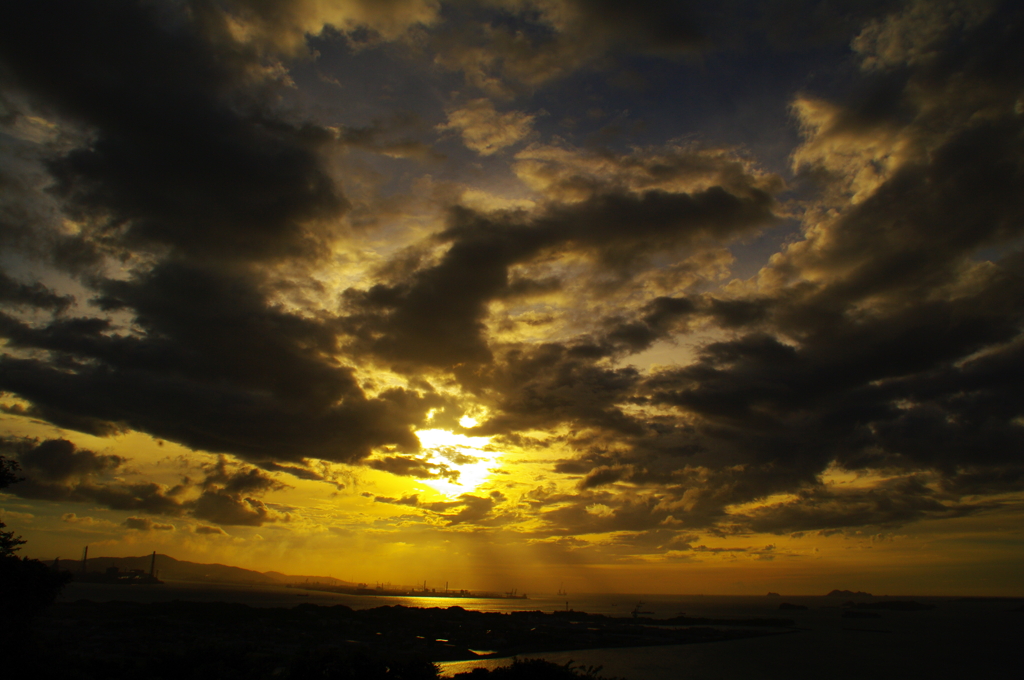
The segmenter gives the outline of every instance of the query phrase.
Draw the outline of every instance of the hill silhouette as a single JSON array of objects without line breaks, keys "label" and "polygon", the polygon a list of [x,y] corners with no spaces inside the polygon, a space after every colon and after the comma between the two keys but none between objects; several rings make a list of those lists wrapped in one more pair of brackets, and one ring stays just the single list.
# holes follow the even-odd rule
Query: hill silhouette
[{"label": "hill silhouette", "polygon": [[[216,563],[199,563],[175,559],[171,556],[157,553],[156,566],[160,580],[220,583],[281,585],[303,583],[307,581],[339,586],[356,586],[357,584],[326,576],[290,575],[275,571],[262,572]],[[121,572],[136,569],[149,571],[151,555],[134,557],[93,557],[86,560],[86,572],[103,572],[112,567],[117,567]],[[82,561],[60,560],[60,567],[73,573],[79,573],[82,569]],[[52,563],[52,559],[45,562]]]}]

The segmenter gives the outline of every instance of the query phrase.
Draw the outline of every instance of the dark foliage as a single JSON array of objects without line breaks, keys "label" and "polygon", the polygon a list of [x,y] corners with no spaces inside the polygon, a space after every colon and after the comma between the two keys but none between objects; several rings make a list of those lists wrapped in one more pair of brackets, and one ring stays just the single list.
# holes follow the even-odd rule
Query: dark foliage
[{"label": "dark foliage", "polygon": [[30,663],[26,660],[33,657],[44,658],[47,652],[43,652],[38,642],[33,635],[32,621],[54,601],[66,583],[72,579],[68,572],[58,573],[50,570],[47,566],[36,560],[10,556],[0,558],[0,639],[10,650],[16,650],[19,663]]},{"label": "dark foliage", "polygon": [[59,593],[72,578],[70,572],[55,572],[40,561],[11,555],[0,558],[0,602],[2,602],[4,622],[0,625],[22,628],[41,610],[53,603]]},{"label": "dark foliage", "polygon": [[334,651],[298,656],[293,662],[288,677],[297,679],[302,678],[329,678],[333,680],[434,680],[438,677],[438,666],[423,658],[414,656],[391,658],[363,651],[347,655]]},{"label": "dark foliage", "polygon": [[[32,622],[32,666],[40,677],[58,677],[64,680],[115,680],[119,678],[146,678],[150,680],[260,680],[264,679],[399,680],[437,680],[439,671],[436,661],[471,659],[475,657],[461,640],[469,630],[478,630],[494,643],[510,637],[513,628],[500,628],[501,621],[526,629],[543,627],[544,615],[530,611],[513,616],[472,612],[455,607],[446,610],[387,607],[356,611],[344,606],[327,607],[305,604],[289,608],[252,608],[239,603],[174,601],[165,603],[95,602],[80,600],[59,602]],[[597,680],[600,668],[518,659],[508,668],[474,670],[474,678],[494,674],[499,680],[520,678]],[[558,639],[556,631],[547,628],[547,637]],[[537,648],[519,653],[540,653]]]},{"label": "dark foliage", "polygon": [[3,456],[0,456],[0,489],[5,488],[11,484],[22,480],[17,474],[20,469],[18,463]]},{"label": "dark foliage", "polygon": [[[0,520],[0,558],[12,557],[25,541],[11,531],[4,531],[6,525]],[[21,467],[16,462],[0,455],[0,490],[22,479],[17,474]]]},{"label": "dark foliage", "polygon": [[[15,641],[25,636],[32,618],[55,600],[65,584],[72,579],[68,572],[55,572],[39,561],[26,558],[19,559],[15,553],[25,541],[11,531],[3,531],[5,525],[0,521],[0,633],[6,641]],[[0,456],[0,489],[22,480],[16,474],[20,469],[17,462]]]},{"label": "dark foliage", "polygon": [[[439,667],[424,658],[369,650],[343,651],[335,649],[302,649],[287,657],[267,653],[255,646],[214,646],[206,644],[174,652],[131,656],[84,655],[56,649],[37,661],[36,669],[41,675],[84,680],[115,680],[142,677],[158,680],[178,680],[184,676],[194,680],[259,680],[263,679],[300,680],[439,680]],[[574,666],[572,661],[560,665],[540,659],[516,659],[512,665],[489,670],[482,667],[453,677],[468,680],[491,677],[497,680],[624,680],[620,678],[602,678],[599,667]]]}]

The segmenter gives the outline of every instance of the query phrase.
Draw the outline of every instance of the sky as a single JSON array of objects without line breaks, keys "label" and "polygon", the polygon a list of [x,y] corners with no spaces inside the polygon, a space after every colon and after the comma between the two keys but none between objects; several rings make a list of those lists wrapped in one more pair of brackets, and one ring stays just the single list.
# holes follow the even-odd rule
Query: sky
[{"label": "sky", "polygon": [[545,592],[823,594],[834,588],[893,594],[1024,595],[1024,7],[996,0],[726,0],[717,3],[592,0],[35,0],[4,5],[0,21],[0,454],[19,463],[24,480],[0,492],[0,519],[27,540],[22,554],[43,558],[162,553],[181,559],[369,582]]}]

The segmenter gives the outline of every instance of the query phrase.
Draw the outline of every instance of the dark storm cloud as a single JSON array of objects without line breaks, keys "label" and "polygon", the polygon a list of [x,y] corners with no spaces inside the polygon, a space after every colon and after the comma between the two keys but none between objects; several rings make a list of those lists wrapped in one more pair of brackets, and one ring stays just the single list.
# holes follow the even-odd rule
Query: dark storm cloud
[{"label": "dark storm cloud", "polygon": [[941,470],[955,480],[963,476],[965,482],[973,476],[979,485],[985,477],[980,471],[1008,473],[1007,466],[1019,466],[1024,434],[1019,424],[1020,415],[1024,410],[1024,391],[1020,387],[1024,372],[1024,344],[1018,338],[1011,346],[996,349],[958,365],[947,366],[893,382],[887,386],[891,396],[899,400],[899,407],[889,412],[889,417],[878,421],[875,428],[881,450],[899,455],[916,464]]},{"label": "dark storm cloud", "polygon": [[143,531],[172,531],[176,528],[170,524],[164,524],[153,522],[150,518],[129,517],[121,524],[130,530]]},{"label": "dark storm cloud", "polygon": [[316,225],[339,217],[346,202],[325,170],[317,151],[334,138],[327,130],[308,125],[293,125],[277,117],[242,87],[254,77],[259,63],[241,48],[205,41],[197,29],[225,32],[226,26],[188,26],[189,19],[168,19],[146,4],[108,0],[87,4],[43,0],[8,7],[0,34],[4,81],[26,90],[36,106],[87,127],[89,143],[49,162],[57,183],[53,190],[66,200],[66,209],[88,225],[87,234],[99,248],[168,248],[191,257],[223,260],[268,259],[314,255],[321,249],[324,236]]},{"label": "dark storm cloud", "polygon": [[205,525],[201,525],[194,528],[194,533],[202,535],[227,535],[225,531],[219,527]]},{"label": "dark storm cloud", "polygon": [[734,559],[742,555],[748,556],[754,559],[769,561],[781,554],[774,544],[760,546],[728,547],[720,546],[712,547],[702,544],[695,544],[699,539],[699,535],[682,533],[671,529],[658,528],[644,531],[624,532],[616,535],[607,548],[611,554],[620,559],[632,560],[639,554],[651,554],[677,561],[688,561],[693,559],[694,554],[716,555]]},{"label": "dark storm cloud", "polygon": [[38,282],[30,284],[21,283],[7,276],[4,272],[0,271],[0,304],[40,309],[47,309],[57,313],[62,312],[74,302],[74,298],[67,295],[59,295]]},{"label": "dark storm cloud", "polygon": [[[377,496],[373,496],[375,502],[414,507],[419,507],[420,504],[418,494],[414,495],[406,496],[398,499],[389,497]],[[364,493],[363,496],[372,496],[372,494]]]},{"label": "dark storm cloud", "polygon": [[266,523],[273,522],[278,519],[272,511],[260,500],[218,490],[204,491],[191,507],[192,515],[196,518],[227,526],[261,526]]},{"label": "dark storm cloud", "polygon": [[[976,295],[951,301],[937,301],[873,318],[825,317],[809,315],[802,344],[791,345],[763,332],[707,345],[699,359],[685,368],[665,369],[615,385],[604,392],[579,376],[598,369],[580,358],[571,380],[556,379],[569,365],[564,348],[548,348],[549,364],[523,364],[522,374],[510,378],[495,403],[499,410],[481,428],[486,431],[565,424],[591,429],[572,436],[572,445],[584,455],[554,466],[561,473],[585,475],[579,486],[584,491],[617,482],[656,491],[659,508],[644,515],[631,506],[621,518],[616,497],[601,500],[614,510],[605,518],[592,517],[584,509],[602,497],[587,494],[549,517],[553,525],[625,527],[633,530],[662,523],[671,514],[686,527],[733,526],[729,531],[769,530],[769,515],[779,520],[778,531],[828,527],[838,522],[900,524],[928,517],[950,517],[975,510],[955,500],[970,493],[998,493],[1019,487],[1019,452],[1024,444],[1017,420],[1024,409],[1020,388],[1022,357],[1020,340],[1000,348],[999,344],[1016,337],[1022,320],[1017,300],[1024,294],[1020,277],[997,274]],[[728,506],[815,485],[818,475],[834,460],[846,467],[934,470],[943,475],[944,495],[903,485],[835,499],[806,491],[806,503],[795,502],[745,522],[725,512]],[[678,409],[680,418],[613,414],[634,395],[642,395],[647,404]],[[686,461],[711,467],[695,475],[679,474]],[[991,348],[976,358],[962,360],[987,347]],[[600,409],[583,410],[603,399]]]},{"label": "dark storm cloud", "polygon": [[[581,203],[556,207],[536,225],[549,233],[547,247],[566,241],[596,251],[600,263],[610,269],[627,271],[652,253],[676,248],[706,239],[725,242],[739,234],[751,232],[774,221],[772,197],[766,192],[754,190],[750,195],[738,195],[718,186],[691,194],[652,190],[637,195],[612,193],[600,194]],[[472,234],[472,225],[457,225],[450,230],[453,235]]]},{"label": "dark storm cloud", "polygon": [[[784,501],[725,513],[725,508],[746,495],[739,487],[750,486],[756,471],[735,470],[720,473],[704,471],[700,476],[700,486],[662,485],[656,491],[643,494],[597,491],[584,485],[577,496],[558,495],[535,505],[534,510],[545,525],[537,535],[629,532],[617,540],[635,548],[667,550],[701,550],[690,545],[697,537],[678,533],[685,530],[702,529],[719,536],[765,533],[783,534],[813,530],[851,530],[866,526],[897,527],[921,520],[961,517],[998,508],[1000,503],[963,498],[911,475],[884,481],[873,487],[845,489],[813,483],[798,488]],[[611,470],[602,467],[594,473],[598,475]],[[763,497],[762,489],[748,497]]]},{"label": "dark storm cloud", "polygon": [[75,428],[75,420],[59,418],[64,413],[105,423],[119,423],[197,448],[232,453],[256,460],[298,460],[308,456],[337,461],[356,460],[367,455],[374,446],[390,443],[413,449],[419,448],[409,425],[420,420],[434,397],[396,388],[373,399],[366,398],[348,370],[325,358],[335,348],[332,334],[320,324],[271,307],[259,289],[257,278],[168,263],[130,280],[102,282],[99,303],[109,310],[132,310],[145,336],[113,334],[107,321],[96,319],[66,319],[35,329],[8,319],[0,328],[14,346],[46,349],[72,361],[73,371],[61,370],[40,360],[3,359],[2,388],[20,394],[61,424]]},{"label": "dark storm cloud", "polygon": [[[652,313],[624,321],[589,342],[519,349],[498,357],[491,375],[495,410],[480,430],[495,433],[527,427],[581,426],[592,431],[573,436],[586,452],[578,460],[559,463],[558,471],[584,475],[584,490],[615,482],[660,487],[665,508],[674,505],[691,526],[728,525],[727,506],[811,486],[833,460],[849,468],[888,468],[938,471],[945,489],[1004,491],[1016,487],[1021,446],[1020,343],[1022,285],[1019,253],[1011,252],[1021,230],[1022,154],[1018,96],[1024,79],[1019,57],[1020,14],[1002,13],[932,61],[877,78],[808,144],[849,144],[866,150],[893,133],[930,148],[927,154],[907,159],[855,204],[841,206],[838,216],[774,259],[766,273],[794,282],[806,272],[810,280],[763,290],[753,297],[681,299],[676,315],[664,324]],[[945,517],[968,511],[934,494],[906,485],[835,499],[804,491],[803,501],[767,511],[746,529],[784,531],[819,527],[904,523],[927,517]],[[676,324],[701,316],[738,336],[708,345],[692,365],[616,381],[606,379],[626,376],[602,364],[619,346],[639,350],[680,330]],[[636,528],[666,520],[666,512],[620,511],[610,498],[611,519],[590,518],[581,504],[554,511],[551,522]],[[672,478],[682,458],[710,467],[700,489]],[[678,416],[625,415],[625,404],[675,408]],[[983,248],[1010,250],[984,266],[974,260]],[[907,115],[920,117],[906,126]]]},{"label": "dark storm cloud", "polygon": [[284,484],[266,475],[261,471],[254,467],[229,469],[227,460],[221,456],[216,464],[204,468],[205,476],[201,484],[205,490],[218,490],[230,495],[236,495],[260,493],[286,488]]},{"label": "dark storm cloud", "polygon": [[[952,475],[958,466],[1008,464],[1019,447],[1020,394],[988,366],[1013,374],[1018,373],[1022,283],[1014,252],[983,266],[973,260],[982,248],[1011,249],[1023,223],[1019,196],[1024,189],[1020,119],[1011,100],[1024,82],[1024,64],[1016,55],[1022,36],[1021,12],[1006,10],[958,40],[956,46],[871,84],[809,141],[809,148],[859,139],[867,149],[887,130],[932,147],[927,157],[909,159],[873,191],[806,242],[793,245],[766,270],[770,274],[812,272],[820,282],[777,290],[775,299],[760,298],[750,323],[772,321],[789,343],[761,334],[709,346],[701,361],[683,370],[652,377],[653,399],[704,415],[709,426],[726,429],[732,442],[753,445],[762,461],[775,457],[811,471],[831,455],[851,467],[891,464],[934,467]],[[690,386],[665,392],[657,386],[662,379],[681,380]],[[888,108],[876,106],[881,91],[896,95]],[[992,114],[972,118],[980,108]]]},{"label": "dark storm cloud", "polygon": [[706,241],[727,240],[773,222],[773,197],[755,189],[741,197],[717,186],[691,194],[652,190],[637,194],[628,192],[599,194],[579,203],[555,205],[536,217],[515,213],[480,214],[465,208],[453,209],[449,227],[439,238],[452,244],[438,264],[415,272],[408,280],[390,285],[380,284],[366,291],[349,291],[348,299],[355,315],[346,324],[363,346],[391,361],[446,367],[468,362],[486,362],[492,357],[483,334],[488,302],[508,294],[510,267],[554,249],[578,250],[593,256],[597,267],[624,278],[633,270],[647,266],[647,260],[655,253],[680,249]]},{"label": "dark storm cloud", "polygon": [[554,469],[558,472],[569,475],[579,475],[587,473],[594,469],[594,465],[590,462],[573,459],[559,461],[554,465]]},{"label": "dark storm cloud", "polygon": [[124,433],[127,429],[124,425],[72,413],[48,406],[13,404],[1,404],[0,411],[13,415],[39,419],[69,429],[100,437],[106,437]]},{"label": "dark storm cloud", "polygon": [[[298,465],[284,465],[268,461],[258,463],[261,468],[273,472],[281,472],[289,474],[297,478],[309,481],[329,481],[336,483],[329,479],[324,475],[311,468]],[[341,488],[345,485],[338,485]]]},{"label": "dark storm cloud", "polygon": [[[74,222],[60,238],[41,239],[51,262],[80,275],[100,316],[42,285],[0,275],[0,333],[6,341],[0,387],[27,401],[4,409],[96,435],[133,429],[307,479],[323,479],[309,459],[353,463],[412,478],[456,480],[465,458],[421,455],[414,431],[434,408],[452,421],[458,405],[422,380],[370,396],[351,363],[388,365],[411,376],[435,370],[489,414],[472,432],[534,447],[534,429],[575,457],[550,463],[554,473],[573,476],[576,494],[533,494],[522,503],[540,516],[548,535],[628,531],[633,546],[670,550],[672,532],[773,533],[889,526],[980,511],[985,505],[968,497],[1022,490],[1024,255],[1023,21],[1015,3],[998,3],[990,17],[970,3],[789,2],[724,5],[738,17],[734,29],[684,3],[547,2],[441,3],[194,2],[161,7],[131,2],[60,3],[42,0],[10,8],[0,26],[0,83],[19,94],[13,119],[39,113],[65,131],[70,147],[47,146],[51,198]],[[426,62],[461,71],[529,130],[535,118],[511,101],[575,70],[637,53],[675,54],[692,49],[747,49],[747,33],[794,50],[852,42],[855,50],[836,81],[857,80],[851,96],[805,92],[793,104],[805,141],[793,154],[800,200],[780,205],[783,183],[730,152],[666,145],[619,152],[537,141],[516,154],[511,170],[542,202],[527,210],[490,212],[455,206],[442,232],[403,251],[345,294],[340,318],[320,308],[295,311],[280,295],[300,283],[341,232],[348,204],[332,173],[331,151],[347,147],[400,156],[433,155],[401,131],[415,122],[383,118],[330,129],[297,121],[277,103],[279,57],[307,52],[303,39],[332,23],[342,33],[365,27],[368,43],[409,37],[414,50],[438,49]],[[30,479],[11,488],[14,494],[246,526],[287,520],[258,497],[282,486],[263,471],[218,463],[185,490],[99,480],[122,462],[48,441],[24,453]],[[728,246],[778,222],[781,214],[803,222],[755,278],[728,284]],[[492,526],[504,521],[497,497],[467,494],[452,503],[423,504],[417,496],[374,500],[421,509],[453,525]],[[507,339],[492,310],[546,298],[575,309],[539,314],[558,330],[541,343]],[[820,481],[831,466],[898,478],[863,491],[835,491]],[[680,343],[675,365],[651,369],[628,365],[632,355]],[[248,32],[228,30],[225,6]],[[693,283],[669,275],[689,266]]]},{"label": "dark storm cloud", "polygon": [[[661,499],[654,496],[639,497],[635,496],[620,496],[607,493],[598,493],[579,499],[574,503],[541,512],[537,516],[550,527],[545,532],[554,535],[575,535],[595,533],[628,532],[640,532],[655,528],[662,524],[671,513],[668,509],[662,506]],[[591,512],[598,503],[609,509],[605,512]]]},{"label": "dark storm cloud", "polygon": [[107,367],[80,367],[73,375],[37,361],[4,359],[2,387],[37,403],[52,405],[53,420],[73,428],[78,422],[72,418],[62,423],[59,413],[84,414],[99,421],[124,423],[132,428],[186,444],[194,448],[230,453],[260,461],[272,458],[294,461],[307,456],[337,461],[355,461],[367,456],[375,445],[397,444],[413,449],[419,446],[410,430],[427,409],[419,395],[395,392],[374,400],[356,397],[339,406],[324,406],[312,411],[308,404],[290,402],[276,396],[223,385],[191,384],[176,376],[138,370],[112,370]]},{"label": "dark storm cloud", "polygon": [[936,287],[952,283],[961,268],[979,248],[1005,244],[1020,236],[1024,215],[1019,196],[1024,187],[1024,168],[1019,117],[983,123],[950,135],[950,139],[932,152],[927,163],[912,163],[898,171],[868,199],[849,210],[830,231],[829,245],[795,259],[800,266],[844,274],[818,292],[822,306],[837,306],[875,295],[923,296]]},{"label": "dark storm cloud", "polygon": [[[522,440],[515,431],[533,428],[548,428],[563,424],[583,430],[569,439],[574,447],[593,448],[586,461],[560,461],[554,469],[569,474],[587,473],[593,466],[619,470],[616,460],[598,452],[615,441],[628,442],[638,454],[675,457],[690,455],[701,448],[691,426],[666,417],[630,414],[628,407],[658,402],[648,392],[651,379],[632,367],[612,367],[606,363],[609,358],[629,355],[646,349],[657,340],[671,338],[687,330],[687,323],[704,319],[725,326],[732,325],[729,319],[720,322],[722,303],[713,297],[696,296],[675,298],[658,297],[636,310],[634,320],[613,319],[604,324],[606,331],[567,342],[507,348],[487,371],[478,371],[476,379],[466,379],[466,384],[492,400],[496,412],[475,431],[508,437],[513,444]],[[737,303],[733,306],[762,308],[760,303]],[[606,440],[593,433],[594,429],[605,432]],[[745,311],[741,312],[748,318],[759,317]]]},{"label": "dark storm cloud", "polygon": [[500,492],[495,491],[488,496],[480,496],[473,494],[462,494],[454,501],[422,502],[417,495],[406,496],[398,499],[389,497],[375,496],[373,501],[395,505],[413,507],[425,510],[445,520],[449,526],[464,524],[485,526],[503,522],[504,518],[495,517],[492,513],[498,503],[506,499]]},{"label": "dark storm cloud", "polygon": [[[52,156],[48,164],[55,181],[51,191],[81,226],[76,248],[119,257],[146,251],[154,261],[116,280],[89,277],[103,311],[133,316],[139,332],[128,333],[103,318],[62,319],[38,327],[4,316],[2,330],[11,347],[50,351],[49,358],[4,356],[2,386],[33,403],[30,411],[63,426],[103,435],[128,426],[197,448],[232,453],[256,460],[298,460],[310,456],[339,461],[357,461],[379,445],[419,448],[410,430],[429,407],[421,394],[392,390],[376,399],[366,398],[348,371],[329,357],[336,349],[332,332],[310,319],[282,311],[268,299],[276,292],[261,264],[286,260],[293,266],[318,257],[335,233],[347,203],[327,169],[327,153],[336,133],[313,125],[289,122],[272,107],[274,87],[260,53],[231,39],[223,15],[198,2],[191,13],[134,2],[58,3],[45,1],[9,8],[0,33],[3,84],[19,89],[38,112],[85,129],[85,143]],[[3,279],[4,298],[58,308],[64,303],[40,286],[19,286]],[[58,264],[68,255],[52,252]]]},{"label": "dark storm cloud", "polygon": [[478,432],[489,434],[552,427],[564,422],[581,427],[600,427],[621,434],[635,434],[639,432],[639,425],[622,411],[620,403],[640,380],[640,373],[634,368],[611,368],[595,365],[592,356],[573,352],[577,348],[548,343],[535,348],[517,349],[504,356],[490,372],[488,389],[493,391],[493,396],[500,411],[478,427]]},{"label": "dark storm cloud", "polygon": [[114,510],[139,511],[156,515],[179,516],[185,514],[185,507],[176,499],[167,495],[166,490],[159,485],[152,483],[122,484],[98,484],[91,482],[80,482],[68,484],[53,483],[27,478],[10,491],[21,498],[47,501],[97,504]]},{"label": "dark storm cloud", "polygon": [[[556,464],[556,471],[581,476],[581,498],[545,514],[552,527],[638,531],[673,518],[683,526],[772,532],[903,524],[927,518],[956,517],[988,506],[964,500],[967,495],[1019,491],[1022,442],[1021,337],[1024,279],[1019,275],[1024,173],[1019,94],[1024,83],[1020,11],[1003,9],[968,35],[949,33],[958,42],[899,70],[877,77],[808,142],[808,148],[834,148],[837,154],[821,156],[836,188],[844,187],[851,157],[839,154],[902,138],[930,148],[927,154],[907,158],[853,204],[824,203],[838,211],[832,219],[809,214],[810,234],[775,257],[762,274],[766,286],[749,296],[680,298],[678,315],[660,327],[642,313],[623,321],[568,360],[570,343],[544,348],[550,362],[507,376],[485,431],[560,425],[589,428],[571,436],[580,457]],[[586,380],[554,381],[557,371],[572,366],[576,376],[611,371],[601,363],[619,346],[642,349],[702,319],[735,335],[704,346],[693,363],[637,376],[606,391],[590,388],[576,395],[568,385],[584,385]],[[833,493],[818,487],[820,475],[835,461],[845,468],[936,473],[938,481],[927,487],[912,477],[859,492]],[[799,499],[734,516],[727,508],[794,491]],[[625,504],[603,491],[612,483],[659,499]],[[510,355],[507,366],[542,353],[536,350]],[[597,403],[597,417],[583,418],[581,406]],[[607,505],[607,514],[587,512],[593,502]]]},{"label": "dark storm cloud", "polygon": [[[942,451],[959,450],[974,457],[999,456],[996,452],[1017,439],[1011,418],[1003,421],[1001,440],[978,429],[980,414],[953,425],[970,414],[956,405],[971,400],[958,398],[958,386],[983,358],[955,367],[954,362],[989,345],[1010,340],[1017,334],[1021,316],[1004,289],[959,301],[922,304],[910,311],[855,321],[841,317],[824,327],[805,326],[802,346],[787,345],[766,334],[747,335],[733,341],[709,344],[700,360],[687,367],[654,373],[645,385],[654,403],[673,406],[702,417],[701,435],[709,447],[717,439],[754,460],[769,461],[816,473],[833,457],[849,465],[868,451],[888,451],[925,464],[938,464]],[[911,435],[900,441],[889,430],[937,408],[948,398],[951,409],[932,418],[935,429],[923,428],[950,444],[937,449],[924,442],[914,446]],[[922,413],[911,405],[920,399],[911,386],[928,377],[902,378],[937,369],[950,381],[951,392],[929,394]],[[994,381],[981,387],[976,398],[985,399],[989,390],[1016,401],[1017,397]],[[940,421],[951,416],[949,424],[940,427]]]},{"label": "dark storm cloud", "polygon": [[109,330],[111,325],[109,320],[91,317],[64,318],[56,320],[42,327],[27,324],[0,312],[0,335],[8,340],[11,348],[26,348],[30,347],[67,352],[80,352],[94,350],[104,341],[103,333]]},{"label": "dark storm cloud", "polygon": [[441,515],[446,518],[449,526],[463,524],[479,525],[486,524],[488,519],[492,519],[492,512],[500,498],[493,496],[483,497],[470,494],[464,494],[459,497],[460,509],[455,513]]},{"label": "dark storm cloud", "polygon": [[[989,343],[1013,336],[1020,319],[999,306],[997,315],[976,299],[952,307],[944,304],[902,317],[902,327],[889,317],[865,328],[834,329],[836,335],[806,348],[789,347],[764,334],[708,345],[702,359],[685,368],[656,372],[633,390],[650,394],[653,403],[677,407],[692,424],[634,416],[634,432],[575,437],[576,447],[586,455],[557,465],[560,472],[585,475],[579,486],[584,491],[617,482],[655,491],[661,502],[645,518],[630,509],[631,529],[659,524],[670,514],[691,528],[737,523],[749,530],[769,531],[769,516],[780,523],[775,532],[832,526],[838,522],[899,524],[927,517],[949,517],[974,510],[956,500],[972,493],[997,493],[1020,487],[1019,452],[1024,443],[1017,419],[1022,410],[1020,386],[1020,343],[959,364],[956,360]],[[942,493],[906,484],[871,491],[860,497],[804,492],[802,499],[745,521],[726,513],[726,507],[809,486],[833,460],[847,467],[936,470],[943,475]],[[551,517],[554,522],[618,527],[618,501],[613,495],[600,500],[614,509],[607,519],[590,517],[583,509],[601,497],[586,495]],[[687,460],[712,467],[695,474],[680,474]],[[594,419],[587,424],[600,431],[616,431]]]},{"label": "dark storm cloud", "polygon": [[[32,402],[28,411],[65,426],[103,435],[131,427],[202,449],[233,453],[263,464],[314,457],[337,461],[358,461],[379,445],[418,449],[411,431],[438,396],[394,389],[368,400],[347,370],[328,357],[338,349],[329,329],[315,321],[282,311],[267,300],[273,288],[254,262],[317,257],[346,203],[326,169],[324,152],[336,141],[334,131],[285,121],[269,104],[274,84],[266,75],[266,52],[231,39],[222,14],[199,2],[188,16],[129,3],[104,2],[51,13],[46,2],[18,9],[6,25],[13,31],[2,52],[5,82],[19,88],[39,111],[83,127],[89,142],[53,156],[48,164],[56,180],[53,191],[84,228],[76,240],[80,253],[147,251],[157,261],[118,280],[90,279],[103,311],[130,314],[137,327],[130,334],[101,318],[62,319],[40,327],[7,317],[2,328],[12,348],[50,351],[50,359],[5,357],[3,387]],[[371,289],[359,301],[367,313],[344,324],[380,355],[405,363],[447,366],[490,358],[480,326],[489,300],[531,292],[522,280],[508,281],[508,268],[544,250],[568,247],[588,251],[601,266],[625,276],[655,252],[747,232],[772,220],[772,200],[766,193],[712,188],[691,193],[607,191],[574,206],[556,206],[534,219],[460,213],[442,239],[453,243],[443,262],[404,281]],[[622,27],[664,45],[687,32],[676,10],[661,4],[626,14],[611,5],[572,7],[578,19],[591,27]],[[279,3],[265,12],[233,4],[237,16],[272,30],[268,17],[279,16],[281,31],[292,31],[308,8],[304,3]],[[339,143],[386,149],[389,124],[341,129]],[[650,341],[624,328],[611,341],[636,347]],[[354,20],[385,21],[365,6]],[[647,320],[656,333],[668,332],[655,320]],[[539,288],[555,290],[559,281],[550,279]],[[48,30],[38,39],[28,37],[44,26]]]},{"label": "dark storm cloud", "polygon": [[[170,489],[150,482],[131,483],[116,479],[103,479],[121,470],[126,460],[118,456],[98,454],[62,439],[42,441],[8,438],[0,441],[3,450],[12,454],[25,470],[25,478],[11,487],[10,492],[22,498],[49,501],[97,504],[114,510],[135,511],[164,516],[191,516],[221,525],[260,526],[268,522],[287,521],[288,517],[269,508],[257,497],[286,486],[256,468],[247,466],[230,466],[223,456],[213,465],[203,466],[204,478],[195,483],[187,479],[180,485]],[[166,529],[169,525],[156,525],[147,519],[132,518],[124,524],[132,530]]]},{"label": "dark storm cloud", "polygon": [[771,301],[765,299],[739,300],[712,299],[710,301],[710,314],[719,325],[725,328],[739,328],[753,325],[767,317]]},{"label": "dark storm cloud", "polygon": [[657,297],[645,305],[635,319],[628,321],[618,319],[596,343],[610,354],[622,351],[631,354],[645,350],[658,340],[679,336],[689,329],[687,322],[707,321],[726,329],[753,326],[767,317],[772,302],[768,300],[726,300],[708,296],[690,296],[686,297]]},{"label": "dark storm cloud", "polygon": [[585,489],[608,485],[618,481],[628,479],[632,473],[632,469],[628,466],[599,466],[589,471],[584,479],[580,482],[580,487]]},{"label": "dark storm cloud", "polygon": [[759,508],[746,515],[731,515],[730,520],[736,523],[735,531],[783,534],[800,531],[846,529],[868,526],[887,527],[898,527],[917,520],[961,517],[987,509],[984,504],[968,505],[949,501],[914,478],[902,478],[884,483],[872,489],[837,491],[816,487],[799,491],[795,499],[784,503]]},{"label": "dark storm cloud", "polygon": [[466,465],[478,463],[482,460],[478,457],[465,454],[452,447],[440,447],[435,450],[436,454],[446,459],[455,465]]},{"label": "dark storm cloud", "polygon": [[956,497],[1013,492],[1019,490],[1024,484],[1024,464],[1017,463],[1002,467],[990,466],[959,470],[953,475],[948,476],[942,480],[941,485],[942,490]]},{"label": "dark storm cloud", "polygon": [[[744,472],[737,470],[712,471],[703,469],[696,475],[679,474],[653,475],[642,469],[624,470],[609,466],[596,468],[595,475],[607,475],[600,485],[587,485],[585,479],[573,494],[551,494],[537,488],[523,500],[543,523],[539,535],[563,535],[623,532],[642,533],[650,539],[662,542],[665,549],[684,549],[681,544],[687,542],[673,537],[683,532],[703,529],[715,534],[719,525],[728,525],[731,520],[724,508],[731,503],[737,484],[745,483]],[[620,483],[618,488],[608,488],[613,476]]]},{"label": "dark storm cloud", "polygon": [[380,458],[369,459],[365,464],[369,467],[400,476],[406,476],[421,479],[446,479],[451,482],[457,482],[460,472],[443,463],[433,461],[428,458],[413,458],[401,456],[387,456]]},{"label": "dark storm cloud", "polygon": [[78,449],[72,442],[62,439],[47,440],[39,443],[28,440],[4,439],[3,448],[14,452],[25,471],[31,477],[40,479],[47,482],[63,482],[115,470],[127,461],[119,456],[99,454],[86,449]]}]

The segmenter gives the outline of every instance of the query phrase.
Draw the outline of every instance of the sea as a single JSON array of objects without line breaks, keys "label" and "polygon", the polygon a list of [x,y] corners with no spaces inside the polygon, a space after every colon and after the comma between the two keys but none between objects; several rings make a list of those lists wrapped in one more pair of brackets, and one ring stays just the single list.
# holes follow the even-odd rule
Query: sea
[{"label": "sea", "polygon": [[[631,680],[771,680],[780,679],[875,680],[920,678],[970,680],[1019,676],[1024,658],[1024,599],[996,598],[917,597],[888,598],[935,605],[927,611],[877,611],[879,618],[843,618],[843,603],[849,598],[820,596],[744,596],[609,594],[531,596],[527,599],[447,598],[348,595],[275,586],[169,582],[161,586],[128,586],[82,583],[69,583],[60,600],[163,602],[176,600],[237,602],[256,607],[289,607],[304,603],[323,605],[343,604],[357,610],[395,604],[411,607],[457,607],[488,612],[575,610],[628,618],[636,608],[653,618],[668,618],[680,615],[715,618],[790,618],[792,625],[769,629],[772,635],[727,641],[653,647],[579,650],[522,655],[580,667],[600,667],[601,677]],[[439,663],[442,675],[449,676],[480,666],[490,668],[513,663],[513,658],[488,658]],[[806,610],[779,610],[782,603],[806,606]]]}]

